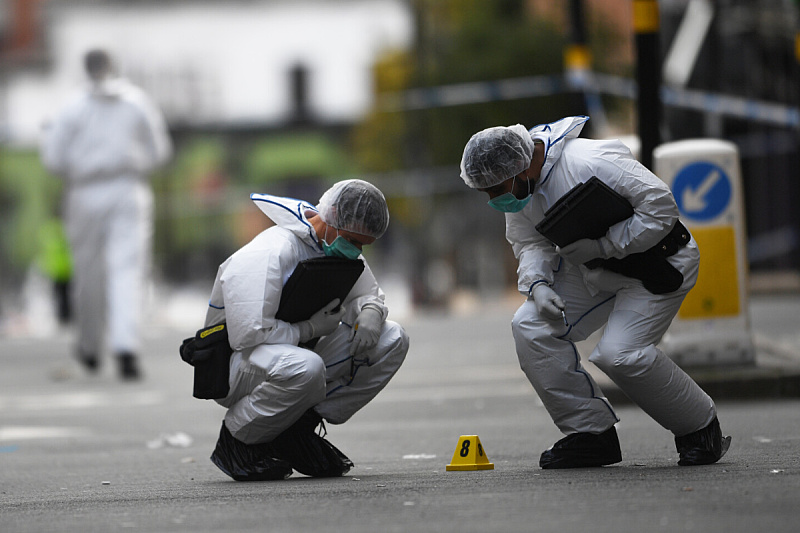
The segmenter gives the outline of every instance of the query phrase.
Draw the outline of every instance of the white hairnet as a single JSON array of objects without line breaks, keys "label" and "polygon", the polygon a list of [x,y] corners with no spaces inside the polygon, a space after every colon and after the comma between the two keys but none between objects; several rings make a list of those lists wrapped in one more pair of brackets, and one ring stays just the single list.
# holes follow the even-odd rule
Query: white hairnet
[{"label": "white hairnet", "polygon": [[381,237],[388,227],[389,219],[388,207],[384,196],[378,188],[366,181],[354,179],[338,182],[323,194],[317,207],[320,216],[325,223],[335,228],[377,238]]},{"label": "white hairnet", "polygon": [[461,177],[470,188],[487,188],[498,184],[519,174],[530,166],[534,151],[534,144],[527,130],[523,125],[518,124],[510,127],[494,127],[483,130],[473,135],[465,147],[461,163]]}]

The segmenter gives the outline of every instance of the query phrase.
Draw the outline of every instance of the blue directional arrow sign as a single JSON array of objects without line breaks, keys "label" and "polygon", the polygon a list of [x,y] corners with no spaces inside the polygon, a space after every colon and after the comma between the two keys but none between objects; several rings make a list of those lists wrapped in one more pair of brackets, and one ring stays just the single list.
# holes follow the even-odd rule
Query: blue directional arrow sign
[{"label": "blue directional arrow sign", "polygon": [[731,180],[724,170],[718,165],[708,162],[694,162],[681,169],[675,177],[672,187],[673,193],[681,214],[688,218],[700,221],[708,221],[718,216],[726,210],[731,200],[732,192]]}]

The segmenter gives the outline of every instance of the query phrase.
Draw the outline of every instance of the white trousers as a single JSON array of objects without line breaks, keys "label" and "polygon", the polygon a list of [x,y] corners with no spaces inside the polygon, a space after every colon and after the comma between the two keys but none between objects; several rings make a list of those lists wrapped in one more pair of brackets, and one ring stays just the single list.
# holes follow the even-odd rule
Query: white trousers
[{"label": "white trousers", "polygon": [[408,337],[401,326],[391,321],[385,321],[380,338],[375,347],[354,358],[350,356],[348,337],[352,327],[343,323],[331,334],[321,339],[313,351],[289,344],[261,345],[247,350],[234,352],[231,358],[230,389],[228,396],[216,402],[228,408],[224,421],[227,428],[235,438],[248,444],[269,442],[289,427],[312,407],[330,424],[341,424],[372,400],[386,385],[401,366],[409,347]]},{"label": "white trousers", "polygon": [[597,384],[583,368],[574,342],[583,340],[605,325],[605,331],[588,359],[612,379],[619,388],[657,422],[679,437],[706,427],[716,415],[716,408],[711,398],[682,370],[656,346],[674,318],[685,296],[695,283],[698,269],[698,252],[693,241],[669,259],[684,275],[684,284],[678,291],[663,295],[653,295],[637,280],[603,270],[589,271],[586,279],[601,292],[588,291],[581,268],[562,264],[562,269],[556,273],[553,289],[565,302],[568,327],[561,318],[554,320],[539,316],[534,302],[528,299],[517,311],[512,322],[512,329],[521,366],[558,428],[565,434],[581,432],[601,433],[620,420]]},{"label": "white trousers", "polygon": [[74,261],[73,297],[78,329],[78,349],[85,353],[99,355],[107,338],[110,349],[115,353],[140,351],[142,316],[153,235],[153,194],[147,182],[131,178],[81,185],[68,192],[65,209],[66,228]]}]

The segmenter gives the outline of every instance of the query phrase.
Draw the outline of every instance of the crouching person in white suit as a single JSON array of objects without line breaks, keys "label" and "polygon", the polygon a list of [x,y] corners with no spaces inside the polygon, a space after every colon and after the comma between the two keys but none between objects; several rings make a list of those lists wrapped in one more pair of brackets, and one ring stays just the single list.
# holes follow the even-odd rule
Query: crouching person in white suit
[{"label": "crouching person in white suit", "polygon": [[[460,175],[469,187],[488,194],[490,206],[506,214],[506,236],[518,260],[518,288],[529,297],[518,310],[511,324],[520,365],[564,437],[540,455],[539,465],[546,469],[597,467],[621,462],[622,456],[615,425],[619,418],[591,376],[583,369],[575,342],[586,340],[595,330],[604,330],[589,359],[654,420],[673,433],[681,467],[716,463],[726,453],[731,439],[723,436],[713,400],[657,346],[697,277],[700,253],[689,231],[680,223],[678,207],[669,188],[637,160],[621,142],[577,138],[588,117],[567,117],[529,130],[521,125],[488,128],[473,135],[465,147]],[[628,203],[633,214],[609,227],[590,228],[585,237],[559,248],[537,229],[546,215],[566,194],[595,177]],[[597,214],[606,208],[595,204]]]},{"label": "crouching person in white suit", "polygon": [[[389,214],[384,196],[375,186],[357,179],[338,182],[323,194],[317,206],[299,200],[254,194],[250,197],[276,225],[261,233],[221,265],[210,298],[206,327],[226,322],[231,355],[228,395],[215,401],[228,409],[211,460],[226,474],[239,481],[284,479],[296,471],[315,477],[342,476],[354,464],[316,431],[322,421],[342,425],[381,391],[401,366],[410,345],[403,327],[386,319],[388,314],[384,294],[361,254],[362,247],[375,242],[388,228]],[[337,256],[364,261],[364,270],[343,302],[333,300],[307,320],[291,324],[276,318],[283,286],[300,261],[327,256]]]}]

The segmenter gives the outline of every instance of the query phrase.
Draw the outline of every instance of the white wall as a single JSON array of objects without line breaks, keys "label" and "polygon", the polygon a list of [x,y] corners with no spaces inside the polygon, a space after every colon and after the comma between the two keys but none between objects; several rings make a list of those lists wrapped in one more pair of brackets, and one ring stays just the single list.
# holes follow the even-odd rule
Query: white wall
[{"label": "white wall", "polygon": [[9,136],[14,143],[31,144],[37,141],[42,125],[85,80],[82,62],[84,52],[91,47],[106,47],[116,56],[121,72],[144,87],[156,99],[172,122],[247,124],[257,123],[276,124],[286,119],[291,107],[287,70],[298,61],[309,68],[308,102],[312,112],[322,121],[355,121],[368,110],[372,99],[371,66],[385,50],[408,47],[412,36],[412,18],[404,0],[316,0],[308,1],[221,2],[217,4],[184,2],[155,7],[136,5],[66,6],[53,2],[47,36],[54,68],[45,74],[23,73],[7,76],[5,109]]}]

